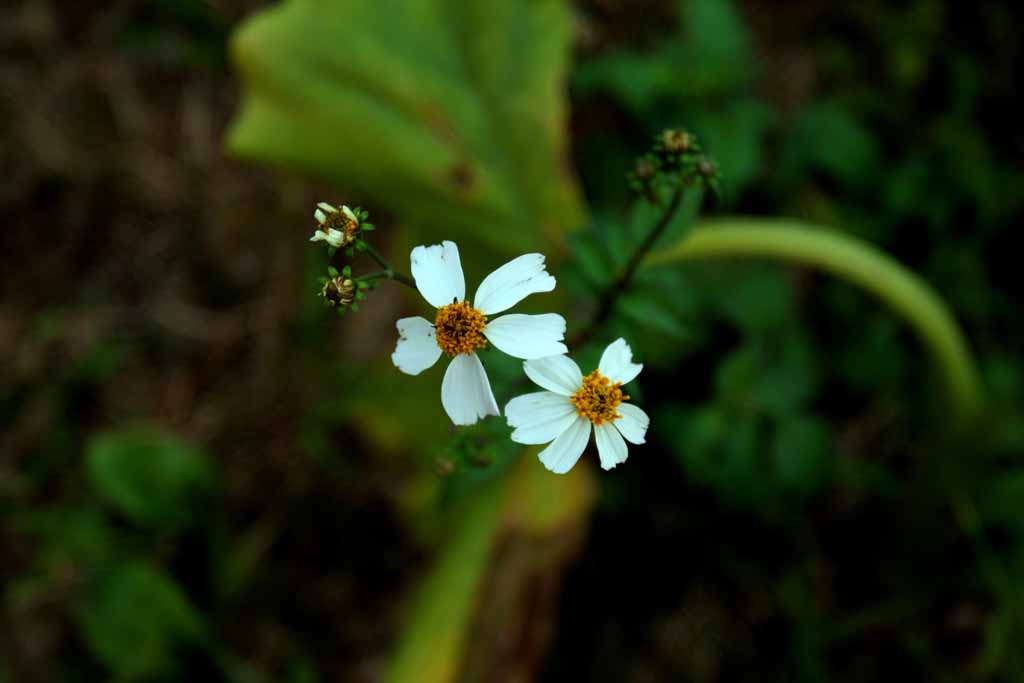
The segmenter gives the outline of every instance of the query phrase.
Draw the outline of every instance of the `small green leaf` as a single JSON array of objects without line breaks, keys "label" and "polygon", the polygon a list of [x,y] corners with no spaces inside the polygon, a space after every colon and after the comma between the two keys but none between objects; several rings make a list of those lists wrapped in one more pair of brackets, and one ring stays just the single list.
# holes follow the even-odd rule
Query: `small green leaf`
[{"label": "small green leaf", "polygon": [[102,572],[75,613],[86,644],[98,660],[119,680],[131,681],[147,679],[172,680],[178,671],[179,651],[183,646],[200,643],[207,629],[200,615],[180,589],[165,572],[144,562],[133,561]]},{"label": "small green leaf", "polygon": [[194,522],[203,508],[197,505],[213,488],[215,481],[213,466],[205,454],[175,436],[145,427],[101,434],[93,438],[87,447],[86,462],[87,475],[93,488],[101,499],[133,522],[141,526],[162,529],[180,528]]}]

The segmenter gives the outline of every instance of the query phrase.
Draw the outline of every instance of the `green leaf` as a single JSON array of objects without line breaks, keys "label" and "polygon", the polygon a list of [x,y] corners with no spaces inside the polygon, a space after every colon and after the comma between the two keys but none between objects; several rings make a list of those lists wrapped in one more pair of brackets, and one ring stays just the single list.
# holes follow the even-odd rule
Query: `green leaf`
[{"label": "green leaf", "polygon": [[194,521],[196,513],[203,509],[196,504],[214,487],[215,476],[212,464],[204,453],[174,436],[150,428],[136,428],[102,434],[93,438],[87,449],[86,464],[88,478],[97,495],[107,504],[140,526],[162,529],[181,528]]},{"label": "green leaf", "polygon": [[180,589],[166,573],[143,562],[137,561],[121,565],[103,573],[77,611],[77,620],[86,644],[95,656],[119,680],[161,679],[170,680],[177,671],[177,651],[184,645],[201,642],[206,629],[201,617]]},{"label": "green leaf", "polygon": [[866,187],[875,181],[881,168],[882,154],[879,144],[869,131],[837,103],[823,103],[809,107],[802,113],[793,130],[790,141],[779,162],[781,176],[789,177],[799,176],[803,172],[802,165],[827,172],[841,182],[854,189]]},{"label": "green leaf", "polygon": [[823,420],[803,416],[790,420],[784,420],[779,423],[774,445],[775,464],[777,481],[786,490],[808,495],[817,492],[828,480],[831,470],[830,439],[827,425]]},{"label": "green leaf", "polygon": [[243,107],[230,132],[227,146],[237,155],[314,173],[388,207],[412,225],[446,230],[446,236],[472,236],[500,249],[536,249],[540,237],[552,238],[583,221],[575,180],[565,170],[565,101],[563,78],[569,59],[570,18],[567,4],[558,0],[511,3],[492,0],[453,2],[442,0],[356,0],[333,3],[290,0],[252,18],[235,33],[231,53],[247,87]]}]

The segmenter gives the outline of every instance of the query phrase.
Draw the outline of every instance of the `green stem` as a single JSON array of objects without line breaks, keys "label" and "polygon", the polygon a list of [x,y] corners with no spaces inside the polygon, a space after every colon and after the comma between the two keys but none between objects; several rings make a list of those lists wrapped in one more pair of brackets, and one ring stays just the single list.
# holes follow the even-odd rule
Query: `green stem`
[{"label": "green stem", "polygon": [[391,279],[395,272],[388,270],[382,270],[380,271],[376,271],[356,277],[355,279],[361,281],[365,281],[367,282],[379,279]]},{"label": "green stem", "polygon": [[906,319],[936,359],[944,376],[957,416],[966,422],[978,415],[982,406],[982,389],[966,342],[955,320],[940,298],[929,286],[895,260],[871,246],[852,237],[793,221],[757,219],[725,219],[703,223],[675,246],[650,257],[645,263],[652,265],[699,259],[740,257],[765,257],[821,268],[861,286],[879,297]]},{"label": "green stem", "polygon": [[665,230],[680,207],[683,194],[683,187],[677,187],[672,194],[668,204],[658,221],[647,234],[644,240],[633,253],[627,264],[613,283],[603,292],[596,311],[586,328],[568,343],[569,348],[576,348],[585,345],[609,318],[618,299],[627,291],[638,268]]},{"label": "green stem", "polygon": [[[394,270],[379,252],[364,240],[362,243],[366,251],[378,264],[383,270],[383,275],[376,273],[370,274],[377,277],[386,277],[414,289],[416,288],[415,284],[411,277],[401,272]],[[365,279],[371,276],[364,276],[359,279]]]}]

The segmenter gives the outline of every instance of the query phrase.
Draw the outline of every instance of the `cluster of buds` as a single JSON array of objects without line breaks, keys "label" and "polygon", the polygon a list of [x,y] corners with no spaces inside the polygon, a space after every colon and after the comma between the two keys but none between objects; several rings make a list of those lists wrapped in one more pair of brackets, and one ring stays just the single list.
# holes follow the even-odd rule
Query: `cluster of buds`
[{"label": "cluster of buds", "polygon": [[[327,247],[328,260],[333,260],[340,250],[348,258],[353,258],[357,252],[366,252],[382,265],[379,254],[365,241],[365,233],[375,230],[374,225],[368,222],[369,213],[359,207],[351,208],[345,205],[335,206],[326,202],[319,202],[314,212],[316,223],[310,242],[324,242]],[[374,288],[380,278],[393,275],[390,269],[360,276],[353,276],[350,265],[345,265],[340,269],[328,264],[327,275],[319,278],[320,288],[319,295],[329,307],[335,309],[339,316],[350,310],[356,313],[359,309],[359,302],[366,299],[365,290]]]},{"label": "cluster of buds", "polygon": [[716,164],[705,155],[695,136],[686,131],[678,129],[667,129],[657,135],[650,151],[637,159],[634,169],[629,175],[629,181],[632,188],[645,196],[653,203],[657,203],[662,188],[674,189],[682,187],[705,187],[717,192],[718,172]]}]

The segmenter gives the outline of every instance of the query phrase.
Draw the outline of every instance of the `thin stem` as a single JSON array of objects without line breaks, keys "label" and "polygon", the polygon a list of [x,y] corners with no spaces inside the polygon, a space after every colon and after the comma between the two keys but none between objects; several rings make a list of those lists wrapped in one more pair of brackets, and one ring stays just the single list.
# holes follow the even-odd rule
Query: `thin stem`
[{"label": "thin stem", "polygon": [[654,254],[646,262],[651,265],[693,260],[738,257],[765,257],[819,267],[859,285],[879,297],[906,320],[929,349],[940,367],[957,416],[965,423],[980,413],[983,401],[980,381],[965,339],[954,318],[937,294],[923,281],[895,260],[866,243],[849,236],[793,221],[762,219],[727,219],[705,222],[672,248]]},{"label": "thin stem", "polygon": [[416,288],[414,281],[407,275],[392,268],[380,253],[367,242],[363,240],[365,250],[378,264],[382,268],[384,273],[387,278],[398,282],[414,289]]},{"label": "thin stem", "polygon": [[678,186],[674,191],[665,210],[657,222],[648,233],[643,241],[631,256],[625,267],[612,284],[603,292],[596,311],[588,326],[567,344],[571,348],[579,347],[589,341],[610,316],[618,299],[628,290],[636,271],[663,233],[680,207],[684,189]]},{"label": "thin stem", "polygon": [[379,279],[391,279],[394,274],[393,271],[387,270],[383,270],[379,271],[375,271],[364,275],[357,276],[355,279],[359,281],[371,281]]}]

